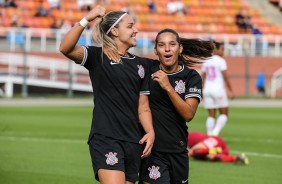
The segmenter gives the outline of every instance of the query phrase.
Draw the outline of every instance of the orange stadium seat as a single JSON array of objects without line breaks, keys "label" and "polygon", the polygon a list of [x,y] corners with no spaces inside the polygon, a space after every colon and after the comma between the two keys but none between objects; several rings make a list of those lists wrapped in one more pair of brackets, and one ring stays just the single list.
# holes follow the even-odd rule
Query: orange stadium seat
[{"label": "orange stadium seat", "polygon": [[196,30],[196,26],[192,24],[182,24],[177,26],[177,31],[187,33],[194,32],[198,31]]},{"label": "orange stadium seat", "polygon": [[23,18],[28,17],[32,17],[36,14],[36,10],[34,9],[23,9],[22,12],[22,17],[25,17]]},{"label": "orange stadium seat", "polygon": [[140,4],[135,4],[135,5],[130,7],[130,8],[133,12],[139,14],[137,13],[141,13],[144,14],[149,12],[149,10],[147,6],[143,6]]},{"label": "orange stadium seat", "polygon": [[57,9],[53,9],[51,12],[52,16],[54,16],[55,19],[58,19],[62,17],[63,12],[62,11]]},{"label": "orange stadium seat", "polygon": [[190,17],[189,15],[185,17],[185,21],[188,23],[199,23],[200,21],[200,17],[196,15],[191,15]]},{"label": "orange stadium seat", "polygon": [[163,14],[167,12],[167,9],[165,5],[163,5],[159,4],[158,6],[157,4],[157,14]]},{"label": "orange stadium seat", "polygon": [[46,17],[42,17],[41,19],[40,17],[39,27],[44,28],[50,28],[52,23],[53,23],[54,20],[50,18]]},{"label": "orange stadium seat", "polygon": [[47,10],[50,9],[50,5],[49,2],[45,1],[43,1],[43,5],[42,3],[43,8]]},{"label": "orange stadium seat", "polygon": [[20,2],[19,7],[21,7],[23,9],[35,9],[35,10],[39,7],[40,3],[41,2],[31,1],[21,1],[21,4]]},{"label": "orange stadium seat", "polygon": [[9,17],[5,16],[6,17],[1,17],[0,21],[1,20],[0,28],[2,26],[6,27],[10,27],[12,22],[12,21]]},{"label": "orange stadium seat", "polygon": [[174,21],[173,22],[177,24],[183,24],[187,21],[186,20],[185,16],[181,16],[176,15],[172,16]]},{"label": "orange stadium seat", "polygon": [[79,21],[83,16],[82,12],[78,10],[79,11],[75,11],[71,12],[73,13],[73,18],[75,21]]},{"label": "orange stadium seat", "polygon": [[[114,10],[120,10],[127,6],[136,14],[139,31],[158,31],[165,27],[169,27],[174,28],[180,31],[189,32],[203,32],[212,33],[216,32],[221,33],[239,33],[234,20],[236,14],[239,12],[240,8],[245,7],[249,8],[249,13],[252,18],[253,23],[262,29],[263,33],[277,34],[281,33],[281,28],[276,26],[272,26],[269,20],[261,16],[259,10],[253,9],[249,7],[249,3],[247,1],[235,0],[188,0],[183,1],[188,8],[188,15],[180,16],[171,15],[167,13],[167,3],[171,0],[155,0],[157,11],[156,13],[149,13],[149,10],[147,6],[147,0],[111,0],[110,3],[105,4],[107,11]],[[72,22],[77,22],[88,12],[84,11],[80,11],[76,0],[61,0],[61,9],[52,9],[52,16],[47,18],[34,18],[37,8],[42,4],[44,8],[49,9],[50,5],[47,0],[15,0],[19,7],[20,8],[1,8],[2,16],[2,21],[1,26],[9,26],[11,23],[11,18],[15,15],[17,15],[19,19],[23,19],[26,24],[30,27],[40,27],[47,28],[57,19],[66,19]],[[274,2],[274,0],[270,0],[269,1]]]},{"label": "orange stadium seat", "polygon": [[34,22],[33,18],[29,17],[27,17],[23,19],[23,22],[26,26],[31,27],[36,27],[35,20]]},{"label": "orange stadium seat", "polygon": [[4,15],[8,17],[12,17],[16,14],[17,10],[18,9],[12,8],[4,8],[2,12],[3,12]]},{"label": "orange stadium seat", "polygon": [[79,8],[76,2],[66,1],[65,1],[61,3],[61,9],[66,10],[78,10]]},{"label": "orange stadium seat", "polygon": [[147,20],[147,18],[145,14],[138,14],[137,16],[138,22],[147,22],[146,18]]},{"label": "orange stadium seat", "polygon": [[223,24],[216,24],[216,29],[218,33],[224,33],[225,32],[225,28]]}]

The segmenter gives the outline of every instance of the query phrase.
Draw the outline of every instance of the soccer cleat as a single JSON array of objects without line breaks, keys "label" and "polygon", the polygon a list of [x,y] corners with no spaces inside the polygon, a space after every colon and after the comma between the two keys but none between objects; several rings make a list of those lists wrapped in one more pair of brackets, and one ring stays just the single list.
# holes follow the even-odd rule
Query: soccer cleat
[{"label": "soccer cleat", "polygon": [[243,153],[239,155],[238,155],[235,162],[237,164],[248,165],[249,163],[248,157]]},{"label": "soccer cleat", "polygon": [[222,148],[220,147],[216,147],[214,148],[210,148],[209,150],[209,154],[214,155],[218,154],[222,152]]}]

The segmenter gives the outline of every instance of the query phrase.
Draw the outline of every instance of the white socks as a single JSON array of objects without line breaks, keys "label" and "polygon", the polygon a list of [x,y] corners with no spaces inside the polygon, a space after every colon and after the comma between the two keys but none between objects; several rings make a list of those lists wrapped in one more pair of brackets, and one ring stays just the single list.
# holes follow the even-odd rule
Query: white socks
[{"label": "white socks", "polygon": [[211,135],[218,136],[220,132],[226,124],[228,119],[228,118],[225,114],[221,114],[217,119],[216,124],[215,122],[215,118],[211,117],[208,117],[206,121],[206,123],[207,135]]},{"label": "white socks", "polygon": [[211,135],[214,127],[215,125],[215,118],[211,117],[208,117],[206,121],[206,123],[207,135]]},{"label": "white socks", "polygon": [[217,136],[226,124],[228,119],[228,118],[225,114],[221,114],[217,119],[216,124],[213,130],[212,134]]}]

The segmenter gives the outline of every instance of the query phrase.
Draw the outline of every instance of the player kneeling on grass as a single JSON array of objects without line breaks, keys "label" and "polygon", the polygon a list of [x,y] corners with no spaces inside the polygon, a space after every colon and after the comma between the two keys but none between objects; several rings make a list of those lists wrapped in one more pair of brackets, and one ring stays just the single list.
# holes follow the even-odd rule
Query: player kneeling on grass
[{"label": "player kneeling on grass", "polygon": [[229,155],[229,150],[223,139],[218,136],[209,136],[203,133],[199,132],[189,132],[188,137],[188,147],[189,151],[188,154],[189,158],[193,158],[195,159],[211,161],[226,162],[230,162],[239,164],[248,165],[249,161],[245,154],[243,153],[237,156],[233,155]]}]

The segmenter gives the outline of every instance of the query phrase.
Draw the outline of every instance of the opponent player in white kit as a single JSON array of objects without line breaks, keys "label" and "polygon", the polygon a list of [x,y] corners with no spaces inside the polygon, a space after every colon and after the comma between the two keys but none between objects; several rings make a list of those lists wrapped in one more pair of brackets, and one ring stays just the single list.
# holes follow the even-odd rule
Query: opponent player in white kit
[{"label": "opponent player in white kit", "polygon": [[[202,76],[204,87],[203,93],[204,101],[204,106],[208,111],[208,117],[206,121],[207,135],[218,135],[227,122],[228,118],[228,98],[226,88],[228,89],[230,99],[234,98],[233,92],[227,75],[227,66],[226,61],[222,58],[224,51],[224,44],[214,41],[215,46],[214,55],[210,59],[206,60],[202,66]],[[216,112],[218,108],[220,114],[216,120]]]}]

